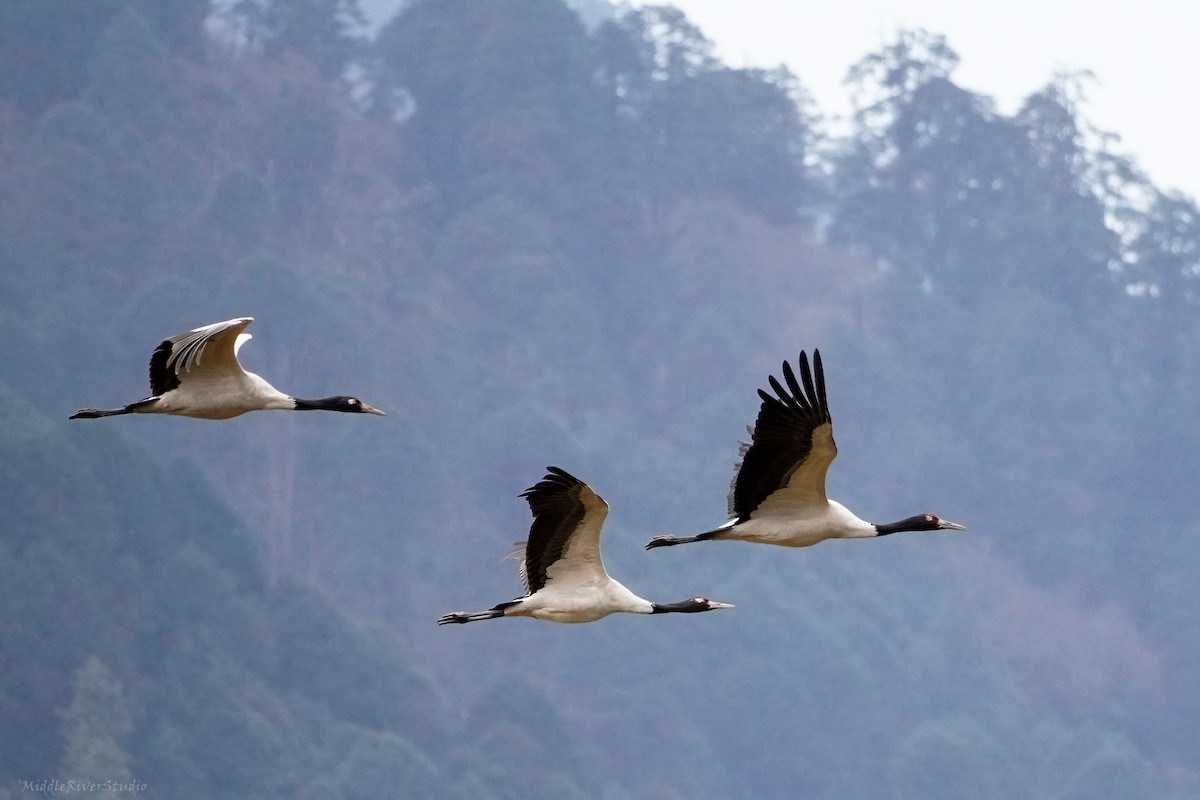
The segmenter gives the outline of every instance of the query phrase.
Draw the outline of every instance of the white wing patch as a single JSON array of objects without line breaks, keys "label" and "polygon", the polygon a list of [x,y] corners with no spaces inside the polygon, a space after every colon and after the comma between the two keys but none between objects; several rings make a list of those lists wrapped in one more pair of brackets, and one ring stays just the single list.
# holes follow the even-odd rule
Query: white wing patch
[{"label": "white wing patch", "polygon": [[600,540],[601,530],[608,513],[608,504],[588,486],[583,484],[579,497],[586,510],[563,552],[562,557],[547,569],[547,583],[557,579],[581,586],[606,584],[610,579],[604,567],[600,550]]},{"label": "white wing patch", "polygon": [[838,452],[832,433],[832,424],[826,423],[813,430],[811,450],[808,455],[791,474],[784,486],[767,497],[752,514],[751,518],[782,513],[795,514],[806,508],[823,508],[827,503],[825,484],[827,470]]},{"label": "white wing patch", "polygon": [[252,338],[252,334],[243,332],[238,335],[233,347],[234,356],[236,357],[242,346]]},{"label": "white wing patch", "polygon": [[254,318],[238,318],[201,327],[176,337],[172,341],[172,351],[166,367],[182,378],[183,374],[202,369],[220,371],[240,370],[236,355],[238,348],[252,336],[242,330],[252,322]]}]

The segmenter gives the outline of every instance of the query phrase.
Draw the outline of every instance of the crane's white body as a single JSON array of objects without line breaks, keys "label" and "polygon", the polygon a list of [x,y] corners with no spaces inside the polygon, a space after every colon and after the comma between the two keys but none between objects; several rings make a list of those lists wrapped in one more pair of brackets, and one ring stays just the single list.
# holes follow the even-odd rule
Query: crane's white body
[{"label": "crane's white body", "polygon": [[526,616],[547,621],[562,623],[583,623],[595,621],[615,613],[633,613],[650,614],[654,612],[652,603],[636,595],[616,580],[606,576],[604,580],[592,585],[548,583],[542,590],[516,601],[505,609],[505,616]]},{"label": "crane's white body", "polygon": [[188,375],[178,388],[161,395],[155,403],[136,411],[144,413],[161,413],[216,420],[229,419],[254,410],[295,410],[295,402],[293,398],[279,391],[257,374],[245,371],[239,367],[236,372],[229,370],[222,372],[204,370]]},{"label": "crane's white body", "polygon": [[859,518],[837,501],[827,500],[822,504],[780,502],[772,508],[754,512],[749,520],[738,523],[736,519],[730,520],[718,529],[711,538],[736,540],[789,547],[807,547],[831,538],[866,538],[878,535],[874,525]]}]

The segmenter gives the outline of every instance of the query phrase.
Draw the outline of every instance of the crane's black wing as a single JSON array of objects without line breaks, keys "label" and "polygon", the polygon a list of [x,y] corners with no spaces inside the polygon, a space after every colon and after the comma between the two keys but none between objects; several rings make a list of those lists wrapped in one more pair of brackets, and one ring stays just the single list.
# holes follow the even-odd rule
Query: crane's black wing
[{"label": "crane's black wing", "polygon": [[161,342],[152,354],[149,365],[149,378],[152,396],[157,397],[180,386],[183,374],[202,367],[221,370],[239,368],[236,353],[241,344],[251,336],[241,332],[252,322],[254,318],[238,318],[205,326],[170,337]]},{"label": "crane's black wing", "polygon": [[[599,549],[600,532],[608,511],[606,502],[584,483],[560,468],[550,466],[544,479],[520,495],[528,501],[533,517],[528,540],[524,545],[521,575],[527,591],[531,594],[538,591],[550,580],[566,580],[582,584],[597,584],[607,579]],[[520,559],[521,549],[514,554]]]},{"label": "crane's black wing", "polygon": [[743,443],[729,494],[728,507],[730,518],[740,522],[747,519],[769,499],[799,506],[825,500],[825,474],[837,451],[832,432],[832,424],[827,402],[823,368],[819,351],[814,351],[813,368],[810,372],[807,354],[801,351],[798,361],[801,383],[785,360],[782,366],[785,388],[773,375],[768,378],[775,397],[760,388],[758,393],[762,401],[749,443]]}]

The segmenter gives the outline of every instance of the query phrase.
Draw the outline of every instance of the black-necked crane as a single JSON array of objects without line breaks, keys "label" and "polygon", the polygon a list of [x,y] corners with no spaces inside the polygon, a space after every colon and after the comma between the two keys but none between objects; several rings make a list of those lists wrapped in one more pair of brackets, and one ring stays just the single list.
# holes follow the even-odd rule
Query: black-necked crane
[{"label": "black-necked crane", "polygon": [[260,376],[244,370],[237,359],[237,351],[252,335],[243,331],[254,319],[245,317],[212,324],[167,338],[154,350],[149,363],[150,396],[120,408],[105,410],[91,408],[78,410],[70,419],[95,418],[134,413],[151,413],[177,415],[208,419],[228,419],[254,410],[323,410],[381,415],[386,414],[354,397],[335,396],[311,400],[298,399],[280,392]]},{"label": "black-necked crane", "polygon": [[519,573],[527,595],[480,612],[453,612],[440,617],[438,624],[464,623],[507,616],[524,616],[561,623],[591,622],[618,612],[647,614],[704,612],[734,606],[699,597],[668,604],[653,603],[636,595],[606,573],[600,553],[600,533],[609,509],[606,502],[587,485],[560,468],[550,466],[544,479],[520,495],[528,501],[533,517],[528,540],[519,544],[509,556],[518,561]]},{"label": "black-necked crane", "polygon": [[768,378],[776,397],[759,388],[758,393],[762,401],[755,425],[748,430],[752,439],[743,443],[728,497],[729,521],[713,530],[690,537],[657,536],[646,545],[646,549],[707,540],[736,540],[803,548],[831,538],[869,538],[907,531],[966,530],[965,526],[927,513],[885,524],[870,523],[857,517],[843,505],[827,498],[825,484],[827,471],[837,452],[827,400],[823,368],[819,351],[814,351],[812,372],[805,352],[801,352],[798,360],[803,387],[785,360],[782,368],[786,389],[773,375]]}]

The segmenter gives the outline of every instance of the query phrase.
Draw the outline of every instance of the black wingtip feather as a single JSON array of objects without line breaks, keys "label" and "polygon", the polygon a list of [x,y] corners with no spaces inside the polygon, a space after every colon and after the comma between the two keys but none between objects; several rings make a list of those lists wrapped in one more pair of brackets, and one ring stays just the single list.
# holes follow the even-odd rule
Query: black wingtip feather
[{"label": "black wingtip feather", "polygon": [[830,421],[829,410],[826,393],[826,388],[822,363],[819,350],[814,349],[813,360],[813,366],[815,373],[816,381],[817,395],[825,421]]},{"label": "black wingtip feather", "polygon": [[547,474],[538,483],[518,495],[523,498],[529,498],[536,495],[564,491],[583,482],[561,468],[554,466],[546,466]]},{"label": "black wingtip feather", "polygon": [[[790,390],[796,406],[806,413],[811,413],[812,392],[802,392],[795,375],[790,365],[785,361],[782,369],[785,380]],[[810,385],[811,381],[808,376],[807,368],[807,362],[802,350],[800,363],[802,376],[804,378],[806,388]]]},{"label": "black wingtip feather", "polygon": [[554,476],[560,478],[569,483],[578,483],[579,480],[565,470],[556,466],[551,465],[546,467],[547,471],[547,478]]},{"label": "black wingtip feather", "polygon": [[779,382],[773,375],[768,377],[769,384],[776,394],[777,398],[771,398],[772,402],[777,402],[789,407],[798,407],[796,401],[792,396]]},{"label": "black wingtip feather", "polygon": [[807,357],[804,351],[801,351],[798,361],[801,373],[801,378],[803,382],[805,396],[809,399],[810,403],[817,406],[817,411],[821,413],[820,401],[814,386],[812,374]]}]

